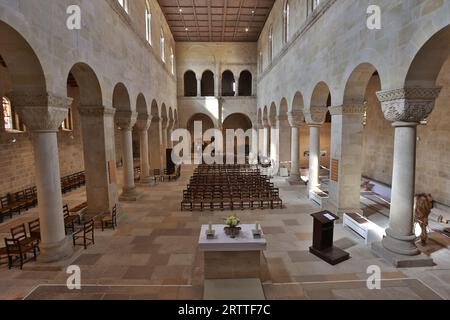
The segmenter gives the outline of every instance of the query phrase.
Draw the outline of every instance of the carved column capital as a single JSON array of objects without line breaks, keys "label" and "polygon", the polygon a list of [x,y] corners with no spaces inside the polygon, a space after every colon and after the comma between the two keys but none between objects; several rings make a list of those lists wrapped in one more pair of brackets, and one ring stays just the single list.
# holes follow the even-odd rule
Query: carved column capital
[{"label": "carved column capital", "polygon": [[288,115],[288,120],[291,127],[300,127],[304,120],[304,116],[303,112],[299,111],[291,111],[293,112],[288,112],[287,117]]},{"label": "carved column capital", "polygon": [[54,95],[54,94],[48,92],[40,95],[12,94],[12,100],[16,111],[17,111],[26,127],[32,132],[57,132],[62,123],[68,114],[68,109],[74,99],[67,97]]},{"label": "carved column capital", "polygon": [[132,129],[135,124],[137,120],[137,113],[136,113],[132,111],[126,111],[118,110],[115,115],[116,123],[120,128],[122,130],[132,130]]},{"label": "carved column capital", "polygon": [[305,122],[310,125],[312,124],[315,125],[323,124],[325,122],[328,109],[324,107],[315,106],[311,106],[309,109],[305,109],[304,112],[305,118]]},{"label": "carved column capital", "polygon": [[436,98],[438,97],[442,88],[440,87],[422,88],[418,87],[416,88],[403,88],[377,92],[377,96],[381,104],[384,115],[387,120],[394,122],[419,122],[425,119],[432,111],[434,107]]},{"label": "carved column capital", "polygon": [[333,106],[328,108],[329,111],[332,116],[345,115],[362,115],[364,114],[366,110],[366,106],[363,104],[348,104],[344,105],[338,106]]}]

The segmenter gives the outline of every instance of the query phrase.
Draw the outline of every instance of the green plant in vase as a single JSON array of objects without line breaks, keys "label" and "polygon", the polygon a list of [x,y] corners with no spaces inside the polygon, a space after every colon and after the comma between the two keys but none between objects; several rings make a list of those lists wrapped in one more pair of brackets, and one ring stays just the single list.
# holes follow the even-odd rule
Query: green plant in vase
[{"label": "green plant in vase", "polygon": [[225,227],[225,233],[231,237],[231,238],[235,238],[239,233],[241,229],[242,228],[238,227],[241,221],[240,220],[235,214],[232,214],[225,219],[225,225],[226,223],[227,227]]}]

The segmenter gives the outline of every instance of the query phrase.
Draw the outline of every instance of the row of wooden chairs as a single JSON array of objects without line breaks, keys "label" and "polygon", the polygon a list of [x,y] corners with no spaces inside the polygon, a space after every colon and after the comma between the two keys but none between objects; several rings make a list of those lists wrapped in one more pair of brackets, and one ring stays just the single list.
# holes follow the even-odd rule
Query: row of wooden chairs
[{"label": "row of wooden chairs", "polygon": [[283,207],[283,202],[279,195],[278,191],[274,190],[272,191],[222,192],[199,192],[197,193],[193,192],[184,194],[183,200],[181,204],[181,211],[187,210],[192,211],[198,209],[202,211],[206,209],[213,210],[257,209],[264,209],[268,208],[273,209]]},{"label": "row of wooden chairs", "polygon": [[62,193],[66,193],[78,188],[86,184],[85,172],[84,171],[82,172],[78,172],[61,178],[61,185]]},{"label": "row of wooden chairs", "polygon": [[11,219],[13,216],[13,214],[20,214],[24,211],[26,211],[36,206],[37,204],[37,196],[36,187],[31,187],[15,193],[10,193],[5,196],[0,198],[0,223],[3,222],[5,217],[7,216]]},{"label": "row of wooden chairs", "polygon": [[[28,222],[28,231],[25,223],[10,229],[11,236],[4,239],[6,247],[0,249],[0,263],[5,259],[10,270],[14,265],[18,265],[22,269],[24,264],[32,259],[35,260],[39,251],[39,244],[41,240],[40,220],[36,219]],[[86,249],[91,244],[95,244],[94,232],[96,223],[99,224],[103,232],[107,228],[115,229],[117,226],[117,205],[115,205],[110,213],[99,215],[83,224],[79,216],[70,214],[74,209],[69,210],[68,205],[63,206],[64,217],[64,221],[66,229],[66,235],[69,230],[73,231],[72,236],[74,246],[82,245]],[[77,229],[75,223],[80,226]],[[29,259],[29,254],[33,255]]]},{"label": "row of wooden chairs", "polygon": [[205,209],[214,210],[221,210],[238,208],[242,210],[247,209],[283,208],[283,203],[279,195],[279,189],[274,187],[267,176],[261,174],[254,166],[248,165],[219,165],[207,166],[203,165],[198,167],[191,178],[187,189],[183,191],[183,200],[181,204],[181,211],[188,210],[192,211],[198,209],[202,211]]},{"label": "row of wooden chairs", "polygon": [[[36,186],[33,186],[14,193],[8,193],[6,196],[0,197],[0,222],[1,224],[6,216],[12,219],[14,214],[19,214],[19,215],[23,212],[35,207],[38,203],[37,190]],[[85,172],[79,172],[61,178],[61,189],[62,193],[66,193],[82,186],[86,184],[85,176]]]}]

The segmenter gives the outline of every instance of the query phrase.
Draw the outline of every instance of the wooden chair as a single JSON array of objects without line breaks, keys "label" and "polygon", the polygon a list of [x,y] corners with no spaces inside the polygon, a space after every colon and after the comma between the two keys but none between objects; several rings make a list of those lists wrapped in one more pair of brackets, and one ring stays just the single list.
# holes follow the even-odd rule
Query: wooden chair
[{"label": "wooden chair", "polygon": [[34,188],[29,188],[25,189],[25,197],[29,202],[31,205],[31,207],[35,207],[36,206],[38,201],[37,200],[37,196],[35,188],[33,187]]},{"label": "wooden chair", "polygon": [[38,219],[31,221],[28,224],[28,228],[30,236],[30,237],[35,239],[39,241],[41,240],[40,224],[40,220]]},{"label": "wooden chair", "polygon": [[1,207],[6,209],[6,208],[10,210],[10,211],[12,217],[13,213],[17,213],[20,214],[21,212],[21,210],[20,205],[10,203],[8,195],[4,197],[0,198]]},{"label": "wooden chair", "polygon": [[64,220],[66,236],[68,234],[68,230],[71,229],[72,232],[75,232],[75,222],[80,220],[79,216],[71,215],[67,204],[63,206]]},{"label": "wooden chair", "polygon": [[22,246],[35,245],[37,246],[40,242],[34,238],[31,237],[27,235],[25,224],[15,227],[11,228],[10,230],[11,236],[13,240],[17,240]]},{"label": "wooden chair", "polygon": [[8,256],[8,268],[11,269],[14,263],[14,258],[19,260],[20,269],[23,269],[23,265],[27,262],[27,254],[33,252],[33,259],[36,260],[37,254],[37,250],[38,248],[36,244],[32,242],[24,244],[20,240],[16,239],[11,239],[5,238],[6,251]]},{"label": "wooden chair", "polygon": [[0,223],[2,223],[4,221],[4,217],[7,216],[9,216],[11,220],[12,218],[12,211],[8,208],[3,208],[1,205],[0,208]]},{"label": "wooden chair", "polygon": [[0,248],[0,265],[5,264],[7,264],[9,267],[10,262],[8,254],[7,249],[5,246],[4,248]]},{"label": "wooden chair", "polygon": [[99,216],[96,220],[101,223],[102,233],[105,229],[106,228],[111,227],[114,231],[117,226],[117,205],[115,205],[112,209],[112,210],[111,214],[103,215]]},{"label": "wooden chair", "polygon": [[[91,221],[86,222],[80,229],[74,232],[72,236],[73,238],[73,245],[76,246],[83,246],[85,250],[87,249],[88,245],[93,244],[95,244],[95,233],[94,235],[95,224],[94,220],[89,220]],[[82,244],[78,244],[78,242],[79,238],[80,239],[84,240]]]}]

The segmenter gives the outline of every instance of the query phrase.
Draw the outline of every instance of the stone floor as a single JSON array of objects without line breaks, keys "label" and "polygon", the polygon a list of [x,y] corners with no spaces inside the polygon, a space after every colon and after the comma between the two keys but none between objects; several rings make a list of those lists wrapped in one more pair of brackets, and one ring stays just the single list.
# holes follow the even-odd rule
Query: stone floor
[{"label": "stone floor", "polygon": [[[115,231],[96,232],[96,244],[86,250],[78,249],[73,258],[65,263],[80,265],[83,289],[70,291],[65,286],[68,276],[63,268],[57,265],[27,264],[23,271],[17,269],[9,270],[4,266],[0,267],[0,299],[203,299],[203,258],[197,247],[200,224],[221,223],[230,212],[181,212],[179,208],[183,190],[192,172],[192,168],[183,167],[181,180],[174,182],[160,183],[156,186],[139,186],[138,189],[144,196],[136,203],[121,203],[121,215],[119,228]],[[430,245],[421,249],[434,258],[436,266],[429,268],[407,269],[395,269],[374,255],[361,238],[341,225],[337,225],[335,231],[336,245],[350,253],[351,259],[333,267],[315,257],[308,252],[312,237],[312,218],[308,215],[321,209],[306,199],[305,186],[291,186],[280,178],[275,178],[275,184],[279,186],[286,208],[282,210],[258,210],[237,212],[244,223],[260,222],[268,242],[268,248],[264,255],[263,289],[266,299],[450,299],[450,240],[437,234],[430,234]],[[367,268],[372,265],[378,265],[382,271],[381,290],[367,290]],[[9,234],[10,227],[33,219],[37,214],[35,209],[0,226],[0,239]],[[64,201],[71,207],[85,201],[84,188],[65,195]]]}]

